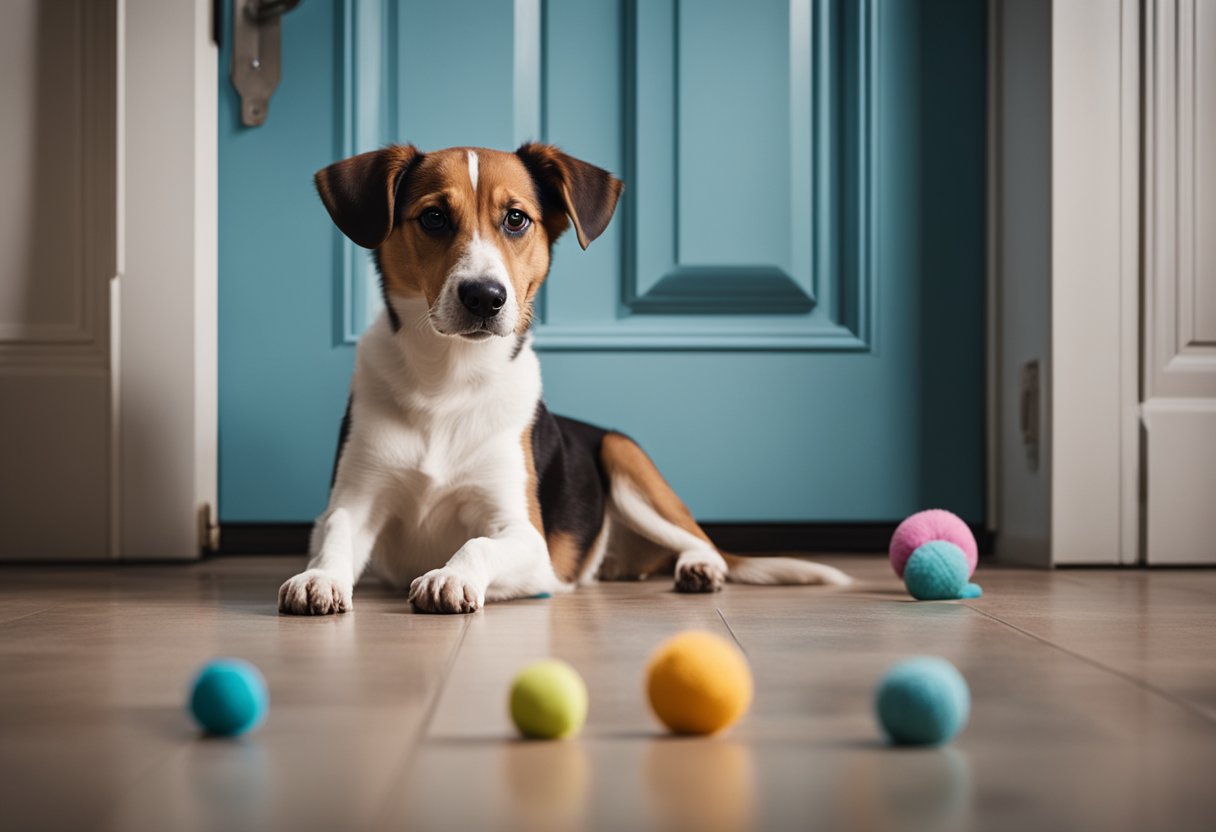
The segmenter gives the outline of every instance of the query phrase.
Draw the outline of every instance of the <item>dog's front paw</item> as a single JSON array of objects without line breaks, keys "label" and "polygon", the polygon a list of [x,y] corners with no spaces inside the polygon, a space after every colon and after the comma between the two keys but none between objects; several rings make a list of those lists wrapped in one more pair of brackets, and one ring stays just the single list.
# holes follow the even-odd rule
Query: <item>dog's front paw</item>
[{"label": "dog's front paw", "polygon": [[279,609],[281,613],[305,615],[321,615],[347,612],[351,607],[351,587],[335,579],[328,573],[319,569],[310,569],[291,578],[282,585],[279,592]]},{"label": "dog's front paw", "polygon": [[718,592],[722,589],[726,579],[726,566],[719,555],[713,559],[696,557],[681,557],[676,564],[675,573],[675,588],[677,592],[694,593]]},{"label": "dog's front paw", "polygon": [[410,588],[409,601],[418,611],[430,613],[472,613],[480,609],[483,603],[483,596],[472,583],[454,571],[444,568],[431,570],[413,581]]}]

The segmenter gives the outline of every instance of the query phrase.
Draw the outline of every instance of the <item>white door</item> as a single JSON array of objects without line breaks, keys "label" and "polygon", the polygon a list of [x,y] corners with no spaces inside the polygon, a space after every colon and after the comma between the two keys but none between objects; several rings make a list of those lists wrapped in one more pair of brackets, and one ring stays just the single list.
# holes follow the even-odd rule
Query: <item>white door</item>
[{"label": "white door", "polygon": [[0,10],[0,178],[5,187],[0,204],[0,559],[107,558],[110,550],[110,283],[115,271],[115,4],[85,0],[6,0]]},{"label": "white door", "polygon": [[1150,564],[1216,563],[1216,3],[1199,0],[1155,0],[1147,6],[1145,42],[1145,258],[1143,366],[1146,557]]}]

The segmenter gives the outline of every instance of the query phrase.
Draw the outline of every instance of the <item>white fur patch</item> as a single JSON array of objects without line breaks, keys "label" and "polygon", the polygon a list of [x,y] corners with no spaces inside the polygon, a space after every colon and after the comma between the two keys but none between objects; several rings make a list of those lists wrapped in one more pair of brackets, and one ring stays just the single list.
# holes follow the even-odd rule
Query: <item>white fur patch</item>
[{"label": "white fur patch", "polygon": [[487,321],[488,329],[496,335],[503,336],[514,334],[520,314],[514,287],[499,248],[491,242],[482,238],[475,230],[464,252],[447,277],[433,311],[433,320],[441,333],[450,335],[459,334],[461,326],[468,319],[458,296],[459,285],[466,280],[489,278],[498,282],[505,288],[506,298],[500,313]]},{"label": "white fur patch", "polygon": [[474,150],[467,151],[469,175],[474,192],[476,192],[478,187],[479,163],[478,155]]},{"label": "white fur patch", "polygon": [[[541,391],[539,361],[527,345],[515,358],[516,338],[499,338],[477,343],[441,336],[429,326],[426,300],[398,298],[393,302],[402,324],[395,334],[383,314],[360,339],[352,388],[351,431],[343,448],[328,508],[315,525],[309,570],[283,586],[284,611],[318,614],[349,605],[350,588],[367,566],[394,585],[412,586],[419,608],[445,612],[470,611],[486,601],[569,590],[553,571],[545,541],[531,524],[527,496],[527,473],[521,436],[533,419]],[[329,586],[335,602],[317,604],[311,599]]]}]

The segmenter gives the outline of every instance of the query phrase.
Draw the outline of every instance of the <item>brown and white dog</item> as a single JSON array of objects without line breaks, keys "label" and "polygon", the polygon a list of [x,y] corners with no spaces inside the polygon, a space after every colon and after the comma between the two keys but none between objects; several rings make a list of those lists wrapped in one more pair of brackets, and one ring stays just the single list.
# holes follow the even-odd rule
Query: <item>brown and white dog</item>
[{"label": "brown and white dog", "polygon": [[529,332],[533,300],[549,269],[552,245],[571,223],[583,249],[604,231],[615,209],[623,184],[607,172],[545,144],[526,144],[513,153],[469,147],[423,153],[411,146],[393,146],[338,162],[315,174],[319,194],[337,227],[358,245],[375,250],[386,310],[361,338],[327,509],[314,525],[308,568],[282,585],[278,605],[285,613],[324,614],[350,610],[353,585],[369,563],[389,583],[409,588],[409,600],[419,611],[451,613],[477,611],[485,602],[566,591],[598,577],[635,577],[673,568],[677,591],[714,592],[727,580],[746,583],[848,583],[850,579],[832,567],[789,558],[739,559],[719,552],[640,447],[623,434],[550,414],[542,401],[540,370]]}]

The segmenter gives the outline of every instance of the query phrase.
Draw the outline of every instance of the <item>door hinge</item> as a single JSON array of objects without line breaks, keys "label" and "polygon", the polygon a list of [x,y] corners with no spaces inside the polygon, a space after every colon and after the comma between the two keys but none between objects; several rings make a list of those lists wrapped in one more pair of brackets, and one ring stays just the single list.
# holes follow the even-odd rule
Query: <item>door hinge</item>
[{"label": "door hinge", "polygon": [[283,14],[295,8],[302,0],[233,0],[233,48],[230,78],[241,98],[241,118],[243,126],[259,126],[266,121],[270,99],[281,78],[281,20]]},{"label": "door hinge", "polygon": [[204,503],[199,508],[198,518],[199,522],[199,548],[203,554],[213,554],[219,551],[220,531],[217,519],[210,503]]}]

